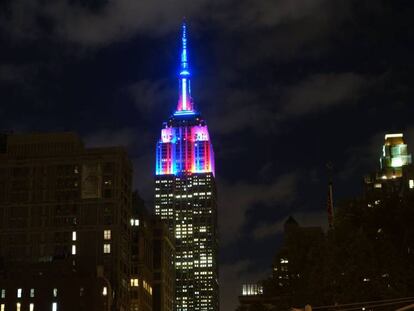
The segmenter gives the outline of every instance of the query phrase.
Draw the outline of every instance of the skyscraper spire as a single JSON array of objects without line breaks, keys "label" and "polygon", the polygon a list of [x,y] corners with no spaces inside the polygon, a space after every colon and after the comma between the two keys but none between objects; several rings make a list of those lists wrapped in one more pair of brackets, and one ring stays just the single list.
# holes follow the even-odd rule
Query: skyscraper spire
[{"label": "skyscraper spire", "polygon": [[187,48],[187,26],[184,20],[182,27],[182,44],[180,65],[179,80],[179,98],[176,113],[174,114],[194,114],[194,109],[192,100],[191,95],[190,76],[191,76],[188,57]]}]

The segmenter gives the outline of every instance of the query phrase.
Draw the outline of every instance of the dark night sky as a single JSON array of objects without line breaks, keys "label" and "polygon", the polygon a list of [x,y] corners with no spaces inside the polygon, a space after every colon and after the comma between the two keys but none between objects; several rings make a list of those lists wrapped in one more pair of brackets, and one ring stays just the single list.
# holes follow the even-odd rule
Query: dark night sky
[{"label": "dark night sky", "polygon": [[77,131],[89,146],[126,145],[134,162],[136,187],[151,207],[155,141],[159,138],[161,123],[174,111],[177,100],[177,81],[179,37],[179,25],[185,15],[189,24],[190,56],[193,72],[193,96],[198,108],[207,119],[215,148],[219,197],[221,253],[220,258],[222,311],[234,310],[241,282],[255,281],[269,273],[272,256],[280,243],[282,222],[289,215],[294,215],[302,225],[325,225],[326,174],[325,163],[332,161],[335,167],[335,200],[359,193],[363,175],[376,168],[385,132],[403,131],[414,147],[413,88],[413,53],[414,5],[412,1],[355,0],[222,0],[170,1],[104,0],[3,0],[0,4],[0,128],[17,132],[34,131]]}]

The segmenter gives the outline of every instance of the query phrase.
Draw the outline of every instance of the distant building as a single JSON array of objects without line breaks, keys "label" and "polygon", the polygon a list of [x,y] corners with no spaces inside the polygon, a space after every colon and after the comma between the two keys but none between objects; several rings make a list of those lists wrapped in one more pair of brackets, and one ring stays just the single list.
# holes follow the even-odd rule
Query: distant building
[{"label": "distant building", "polygon": [[324,235],[321,227],[301,227],[293,217],[289,217],[285,222],[284,227],[284,240],[282,246],[275,255],[272,265],[272,275],[267,279],[249,284],[244,284],[242,288],[242,292],[239,298],[239,306],[237,311],[276,310],[285,310],[292,306],[292,286],[300,282],[302,278],[301,272],[303,271],[306,263],[308,250],[316,244],[322,242]]},{"label": "distant building", "polygon": [[175,265],[176,279],[175,311],[219,311],[218,258],[217,207],[214,160],[214,153],[206,121],[195,109],[191,94],[190,80],[191,74],[188,61],[186,28],[185,23],[182,28],[182,39],[181,66],[179,76],[179,98],[176,111],[163,126],[160,139],[156,147],[155,206],[155,213],[168,223],[169,229],[175,237],[176,257]]},{"label": "distant building", "polygon": [[400,177],[402,176],[402,169],[403,167],[412,163],[412,156],[408,152],[408,147],[406,143],[405,145],[402,132],[397,134],[386,134],[381,156],[380,159],[380,168],[381,178],[385,179]]},{"label": "distant building", "polygon": [[408,147],[404,140],[403,133],[398,133],[396,134],[386,134],[384,143],[380,159],[380,163],[378,171],[365,176],[364,181],[364,190],[366,198],[379,198],[379,196],[388,195],[395,193],[399,193],[408,189],[414,189],[414,168],[412,162],[412,156],[408,151]]},{"label": "distant building", "polygon": [[52,133],[48,134],[11,134],[1,140],[7,144],[0,154],[0,310],[125,310],[129,310],[131,262],[131,228],[130,221],[132,217],[131,201],[132,167],[124,148],[85,148],[78,136],[72,133]]},{"label": "distant building", "polygon": [[153,232],[151,218],[146,209],[143,200],[139,197],[137,193],[133,193],[133,215],[130,221],[132,228],[132,244],[131,259],[132,269],[130,282],[131,298],[131,311],[153,311],[153,251]]},{"label": "distant building", "polygon": [[175,255],[175,240],[174,236],[170,231],[167,225],[159,217],[155,216],[152,220],[153,240],[153,247],[154,251],[153,262],[154,275],[153,282],[153,311],[174,311],[175,293],[175,265],[174,261]]}]

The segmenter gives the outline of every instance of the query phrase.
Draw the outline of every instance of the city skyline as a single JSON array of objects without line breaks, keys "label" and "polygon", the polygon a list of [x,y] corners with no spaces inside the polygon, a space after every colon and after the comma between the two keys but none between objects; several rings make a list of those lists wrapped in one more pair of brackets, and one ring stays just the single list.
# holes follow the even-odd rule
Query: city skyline
[{"label": "city skyline", "polygon": [[326,223],[326,162],[334,164],[334,202],[360,192],[359,182],[364,174],[377,169],[385,133],[403,133],[408,146],[414,146],[414,123],[412,119],[412,4],[381,1],[279,1],[201,2],[195,5],[184,1],[176,1],[169,5],[156,1],[144,5],[125,0],[116,3],[94,1],[58,1],[48,8],[37,2],[12,1],[4,4],[8,13],[0,18],[0,39],[3,57],[0,66],[1,121],[3,129],[19,132],[77,131],[89,146],[126,145],[134,163],[134,186],[146,200],[149,207],[153,206],[154,141],[159,138],[159,126],[176,105],[176,80],[179,36],[177,31],[184,15],[191,29],[191,47],[194,81],[191,89],[209,124],[209,132],[214,139],[219,195],[221,261],[222,309],[235,307],[241,284],[270,273],[268,264],[281,241],[281,224],[290,215],[305,225]]}]

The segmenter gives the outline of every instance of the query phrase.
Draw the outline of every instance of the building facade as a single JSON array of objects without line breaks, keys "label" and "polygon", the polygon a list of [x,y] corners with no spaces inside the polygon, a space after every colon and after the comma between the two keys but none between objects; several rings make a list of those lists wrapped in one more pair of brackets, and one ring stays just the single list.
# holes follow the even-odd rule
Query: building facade
[{"label": "building facade", "polygon": [[163,125],[161,137],[156,146],[155,208],[155,213],[168,223],[169,229],[175,235],[176,258],[175,264],[176,280],[175,311],[201,310],[206,311],[219,310],[218,283],[218,272],[217,253],[218,249],[217,232],[217,205],[215,179],[214,154],[206,122],[203,118],[195,109],[191,94],[190,79],[191,75],[187,52],[187,43],[186,24],[182,28],[182,40],[181,63],[179,78],[179,98],[176,111]]},{"label": "building facade", "polygon": [[404,137],[402,133],[385,134],[380,160],[379,170],[365,176],[364,181],[364,193],[366,198],[372,198],[372,202],[378,201],[379,196],[387,196],[396,193],[400,193],[409,190],[414,189],[414,167],[412,163],[412,156],[409,152],[408,147],[404,140]]},{"label": "building facade", "polygon": [[175,266],[174,262],[175,256],[175,239],[165,222],[161,220],[159,216],[154,216],[152,219],[153,241],[153,267],[154,271],[153,284],[153,311],[174,311],[175,293]]},{"label": "building facade", "polygon": [[0,308],[11,310],[129,310],[131,253],[131,205],[132,167],[124,148],[85,148],[78,136],[72,133],[52,133],[48,134],[15,134],[7,135],[0,157],[0,274]]},{"label": "building facade", "polygon": [[133,195],[133,217],[131,218],[132,234],[132,242],[131,261],[132,267],[130,283],[131,291],[131,311],[153,311],[153,232],[152,228],[151,217],[148,213],[145,207],[144,202],[135,191]]}]

